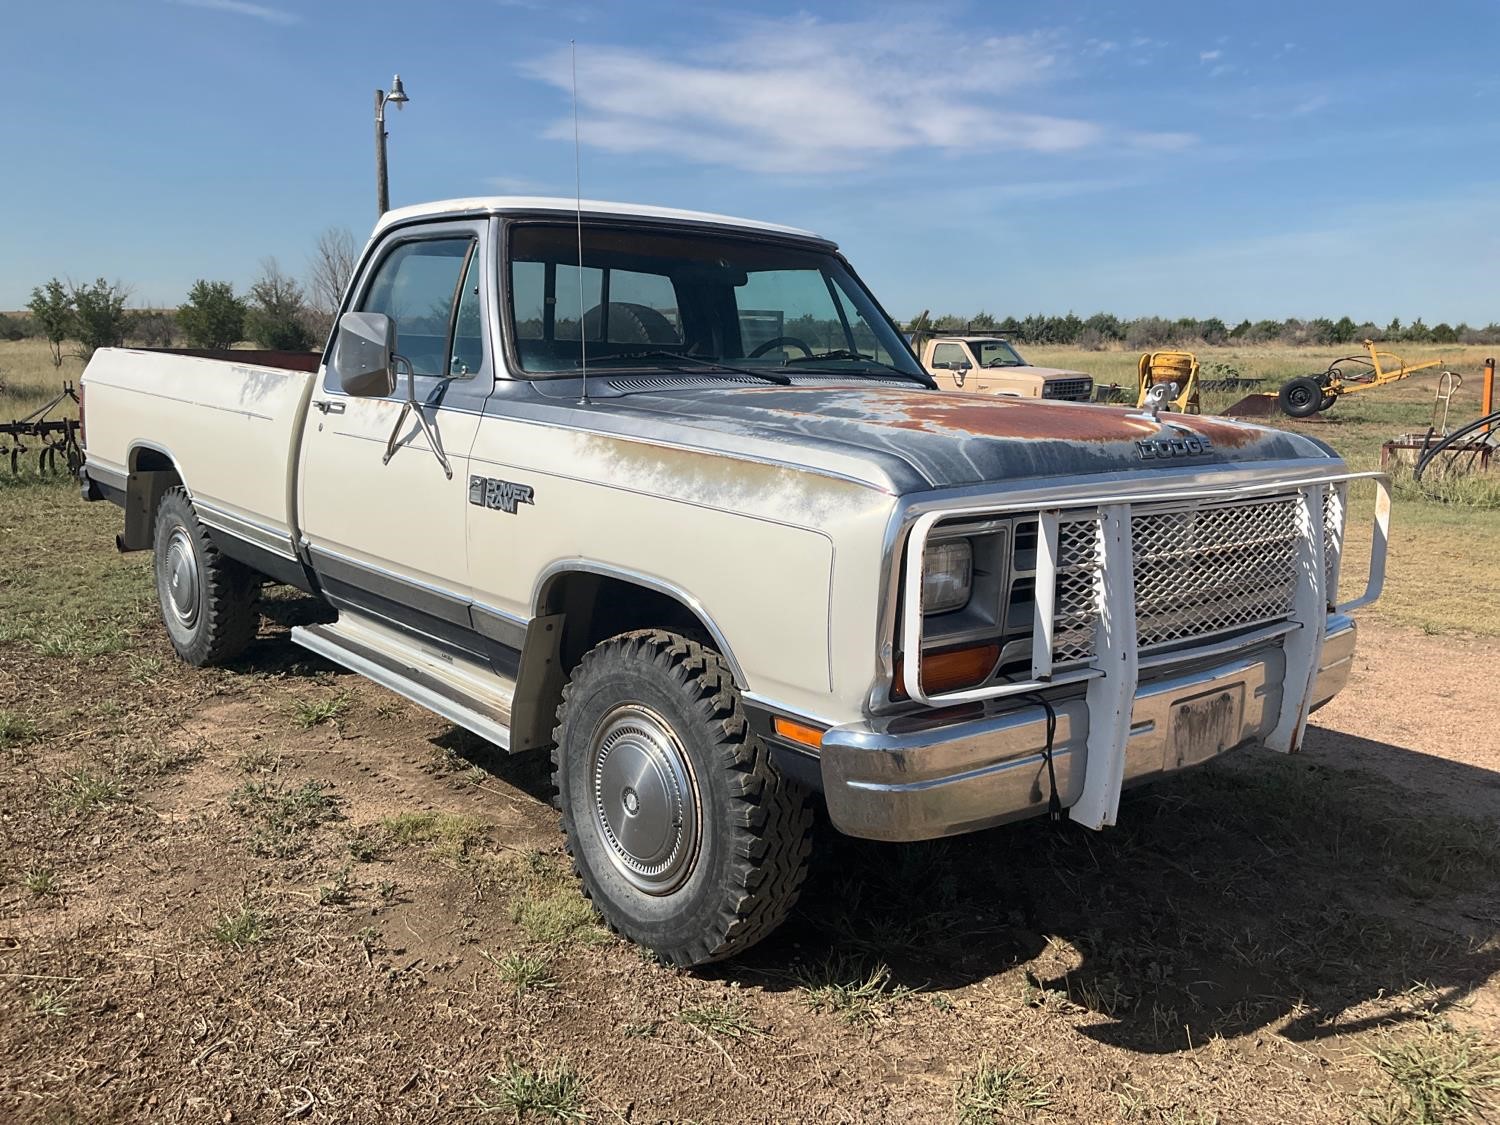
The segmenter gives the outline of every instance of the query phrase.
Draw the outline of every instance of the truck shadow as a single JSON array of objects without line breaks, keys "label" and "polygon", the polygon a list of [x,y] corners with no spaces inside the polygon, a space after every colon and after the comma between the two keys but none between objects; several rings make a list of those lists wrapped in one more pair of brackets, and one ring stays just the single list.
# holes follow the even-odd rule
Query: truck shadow
[{"label": "truck shadow", "polygon": [[[1454,815],[1425,794],[1481,791],[1483,807],[1500,810],[1500,774],[1315,727],[1304,753],[1290,759],[1253,750],[1124,796],[1117,828],[1101,833],[1039,820],[933,844],[889,845],[853,840],[830,829],[821,832],[809,881],[793,918],[777,935],[721,971],[772,990],[855,984],[888,967],[890,986],[942,991],[1008,976],[1016,1002],[1078,1013],[1080,1033],[1131,1050],[1161,1054],[1275,1026],[1290,1040],[1311,1041],[1400,1017],[1376,1002],[1415,988],[1427,1010],[1450,1008],[1500,973],[1500,831],[1491,818]],[[1376,768],[1349,768],[1351,758]]]},{"label": "truck shadow", "polygon": [[[846,991],[887,971],[886,986],[938,993],[989,981],[991,996],[1011,986],[1016,1003],[1075,1012],[1080,1034],[1134,1051],[1163,1054],[1272,1027],[1293,1041],[1312,1041],[1403,1018],[1382,1000],[1414,990],[1428,1011],[1451,1008],[1500,974],[1500,774],[1313,725],[1303,753],[1290,758],[1252,750],[1123,796],[1117,827],[1101,833],[1039,819],[951,840],[901,845],[855,840],[821,824],[808,883],[793,915],[779,931],[742,957],[704,972],[775,991],[832,986]],[[265,606],[272,629],[245,659],[258,670],[317,676],[342,670],[291,643],[282,629],[319,618],[315,599],[284,598]],[[508,755],[456,727],[435,744],[545,804],[551,793],[547,754]],[[1458,815],[1433,794],[1468,793],[1470,815]]]}]

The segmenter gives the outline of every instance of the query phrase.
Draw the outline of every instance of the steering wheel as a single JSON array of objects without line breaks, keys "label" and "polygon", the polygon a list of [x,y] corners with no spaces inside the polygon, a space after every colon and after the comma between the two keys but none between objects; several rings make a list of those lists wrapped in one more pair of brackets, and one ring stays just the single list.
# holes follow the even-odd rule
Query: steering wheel
[{"label": "steering wheel", "polygon": [[799,338],[788,336],[778,336],[756,347],[747,358],[760,358],[773,349],[788,345],[793,346],[801,350],[807,358],[813,358],[814,354],[810,346]]}]

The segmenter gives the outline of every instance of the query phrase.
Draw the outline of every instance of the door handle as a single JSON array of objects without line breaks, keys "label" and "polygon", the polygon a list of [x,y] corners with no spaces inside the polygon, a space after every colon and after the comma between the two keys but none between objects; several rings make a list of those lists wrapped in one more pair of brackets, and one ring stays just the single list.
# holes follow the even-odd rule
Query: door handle
[{"label": "door handle", "polygon": [[324,400],[314,400],[313,405],[314,407],[325,414],[344,414],[346,409],[346,404],[340,401]]}]

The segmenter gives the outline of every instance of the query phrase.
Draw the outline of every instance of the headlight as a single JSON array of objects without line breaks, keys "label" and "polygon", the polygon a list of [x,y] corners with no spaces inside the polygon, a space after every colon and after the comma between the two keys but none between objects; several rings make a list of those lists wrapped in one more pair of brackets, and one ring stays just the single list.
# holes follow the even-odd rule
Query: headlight
[{"label": "headlight", "polygon": [[955,539],[929,544],[926,549],[923,564],[922,597],[922,610],[925,615],[949,612],[963,608],[968,602],[972,592],[973,553],[969,539]]}]

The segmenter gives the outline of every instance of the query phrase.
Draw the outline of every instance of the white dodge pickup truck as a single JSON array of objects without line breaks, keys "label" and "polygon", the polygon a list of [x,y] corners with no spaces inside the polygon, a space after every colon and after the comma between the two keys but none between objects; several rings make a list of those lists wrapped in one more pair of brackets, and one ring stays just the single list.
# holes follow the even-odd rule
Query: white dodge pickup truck
[{"label": "white dodge pickup truck", "polygon": [[679,965],[726,958],[766,935],[787,915],[805,875],[816,798],[841,832],[899,842],[962,833],[1053,810],[1093,829],[1114,823],[1121,790],[1251,743],[1296,751],[1310,712],[1344,685],[1356,634],[1347,611],[1379,593],[1388,505],[1382,477],[1370,587],[1350,603],[1337,603],[1346,493],[1355,475],[1326,447],[1305,436],[1219,419],[940,392],[832,242],[803,231],[700,213],[540,198],[477,198],[394,210],[375,229],[323,354],[101,349],[87,367],[84,495],[124,506],[123,550],[152,550],[164,623],[178,654],[195,665],[231,660],[255,638],[260,587],[284,582],[327,600],[337,620],[294,629],[294,640],[512,751],[550,748],[563,830],[583,886],[611,927]]}]

